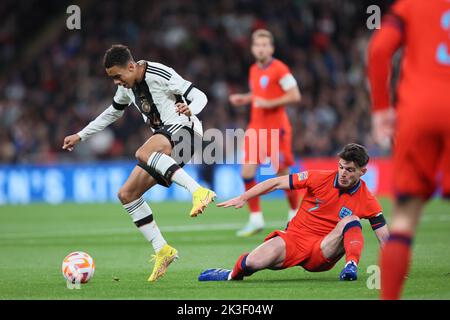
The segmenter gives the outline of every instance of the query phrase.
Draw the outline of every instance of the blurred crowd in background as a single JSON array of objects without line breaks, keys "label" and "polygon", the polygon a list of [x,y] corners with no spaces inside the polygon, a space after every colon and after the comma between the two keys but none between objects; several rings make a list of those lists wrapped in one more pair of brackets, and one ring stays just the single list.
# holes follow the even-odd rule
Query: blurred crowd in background
[{"label": "blurred crowd in background", "polygon": [[136,60],[144,59],[163,63],[173,68],[186,79],[191,81],[208,95],[209,103],[200,115],[205,129],[245,128],[248,121],[250,106],[237,108],[229,105],[228,96],[232,93],[248,91],[248,68],[254,61],[250,51],[250,34],[256,28],[267,28],[275,35],[276,56],[289,66],[300,87],[302,99],[299,104],[289,106],[287,110],[294,130],[293,149],[297,157],[333,156],[345,143],[354,142],[365,144],[373,155],[380,154],[370,138],[370,104],[365,76],[365,54],[371,31],[366,28],[367,1],[336,0],[304,0],[250,1],[205,0],[193,1],[175,0],[153,1],[79,1],[81,12],[81,30],[69,30],[66,26],[66,8],[71,4],[64,1],[7,1],[0,2],[0,163],[49,163],[57,161],[83,161],[133,158],[136,150],[152,133],[134,107],[130,107],[122,118],[86,143],[80,144],[73,153],[63,152],[61,148],[64,137],[80,130],[111,104],[115,91],[115,86],[105,73],[102,64],[103,54],[112,44],[121,43],[129,46]]}]

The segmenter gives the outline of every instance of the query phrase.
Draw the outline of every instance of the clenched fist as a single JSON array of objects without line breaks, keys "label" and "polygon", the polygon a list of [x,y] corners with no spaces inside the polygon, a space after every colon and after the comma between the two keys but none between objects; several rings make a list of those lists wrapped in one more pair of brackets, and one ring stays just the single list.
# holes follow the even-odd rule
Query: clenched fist
[{"label": "clenched fist", "polygon": [[78,134],[74,134],[64,138],[62,149],[70,151],[73,151],[74,147],[77,143],[81,141],[80,135],[79,137]]}]

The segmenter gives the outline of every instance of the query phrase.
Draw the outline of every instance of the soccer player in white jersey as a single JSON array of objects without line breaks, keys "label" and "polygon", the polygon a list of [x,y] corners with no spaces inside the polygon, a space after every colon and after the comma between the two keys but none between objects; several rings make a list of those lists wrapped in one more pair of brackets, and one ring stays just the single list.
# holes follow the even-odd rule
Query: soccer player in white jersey
[{"label": "soccer player in white jersey", "polygon": [[118,87],[112,103],[106,110],[79,132],[65,137],[62,149],[72,151],[77,143],[84,141],[121,117],[126,107],[133,103],[141,113],[145,122],[152,129],[153,134],[135,153],[138,163],[118,193],[118,197],[138,228],[152,245],[155,251],[155,265],[148,281],[155,281],[164,275],[169,265],[178,257],[176,249],[167,244],[153,218],[151,209],[143,198],[143,194],[154,185],[158,184],[168,187],[174,182],[188,190],[193,196],[193,206],[189,216],[194,217],[201,213],[216,196],[214,192],[201,186],[181,168],[192,157],[194,150],[194,139],[202,138],[203,132],[201,124],[196,115],[201,112],[207,102],[206,95],[178,74],[171,68],[159,63],[144,61],[135,62],[129,49],[123,45],[114,45],[104,53],[104,66],[108,75]]}]

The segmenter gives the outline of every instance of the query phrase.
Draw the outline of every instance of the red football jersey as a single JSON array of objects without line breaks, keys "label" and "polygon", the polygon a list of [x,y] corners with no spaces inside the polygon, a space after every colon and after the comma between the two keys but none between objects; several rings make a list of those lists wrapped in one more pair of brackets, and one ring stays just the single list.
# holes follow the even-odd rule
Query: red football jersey
[{"label": "red football jersey", "polygon": [[273,99],[281,97],[285,92],[282,86],[282,79],[291,74],[290,70],[284,63],[277,59],[272,59],[268,64],[268,65],[262,68],[255,63],[250,67],[249,74],[249,84],[252,95],[252,100],[250,122],[249,127],[258,128],[281,128],[285,126],[289,126],[289,121],[285,110],[285,106],[281,105],[277,107],[268,109],[256,107],[254,101],[255,97],[258,97],[266,99]]},{"label": "red football jersey", "polygon": [[382,212],[382,208],[378,201],[370,192],[367,188],[365,183],[362,179],[351,189],[344,191],[340,190],[337,183],[338,171],[326,170],[328,171],[310,170],[290,175],[290,183],[291,189],[301,189],[306,188],[306,193],[297,214],[289,224],[288,229],[296,229],[302,232],[309,232],[318,236],[324,236],[330,233],[336,226],[339,221],[346,216],[352,215],[366,219],[374,217]]},{"label": "red football jersey", "polygon": [[409,110],[397,110],[406,115],[416,108],[424,108],[431,112],[445,110],[449,110],[450,96],[448,91],[450,87],[450,1],[446,0],[399,0],[391,7],[390,11],[383,19],[380,30],[376,31],[369,46],[369,53],[368,76],[370,81],[372,101],[374,110],[386,108],[392,103],[389,92],[388,79],[392,56],[399,48],[403,47],[402,58],[396,105],[401,108],[405,108]]}]

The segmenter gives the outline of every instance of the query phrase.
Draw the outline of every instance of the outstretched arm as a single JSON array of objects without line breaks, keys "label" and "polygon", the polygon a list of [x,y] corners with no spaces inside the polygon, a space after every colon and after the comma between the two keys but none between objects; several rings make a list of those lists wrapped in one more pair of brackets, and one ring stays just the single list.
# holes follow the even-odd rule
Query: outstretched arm
[{"label": "outstretched arm", "polygon": [[102,130],[109,125],[118,119],[123,115],[124,111],[116,109],[111,105],[102,113],[98,117],[92,121],[83,129],[79,132],[75,134],[65,137],[63,144],[62,149],[70,151],[74,150],[74,146],[82,140],[85,140],[96,133]]},{"label": "outstretched arm", "polygon": [[269,193],[275,190],[284,189],[290,189],[289,175],[285,175],[280,177],[272,178],[259,183],[241,195],[237,197],[221,203],[217,204],[217,206],[226,208],[229,207],[234,207],[237,209],[243,207],[248,200],[254,197],[268,193]]}]

